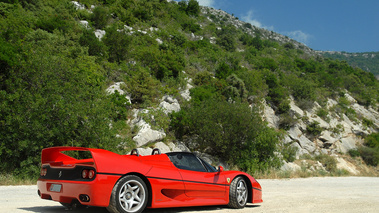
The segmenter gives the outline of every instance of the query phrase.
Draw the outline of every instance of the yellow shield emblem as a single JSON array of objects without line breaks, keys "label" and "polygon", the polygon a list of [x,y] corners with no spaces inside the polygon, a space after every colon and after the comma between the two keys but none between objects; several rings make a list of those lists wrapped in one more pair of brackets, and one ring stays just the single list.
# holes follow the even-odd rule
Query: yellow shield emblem
[{"label": "yellow shield emblem", "polygon": [[227,182],[230,183],[230,178],[227,178]]}]

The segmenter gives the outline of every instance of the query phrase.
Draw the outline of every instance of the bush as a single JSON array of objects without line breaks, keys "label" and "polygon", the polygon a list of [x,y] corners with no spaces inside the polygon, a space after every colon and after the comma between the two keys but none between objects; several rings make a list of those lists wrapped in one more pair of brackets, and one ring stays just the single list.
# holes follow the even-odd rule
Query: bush
[{"label": "bush", "polygon": [[216,72],[215,77],[219,78],[220,79],[226,79],[226,77],[227,77],[232,73],[232,69],[230,67],[226,62],[222,61],[218,66],[216,69]]},{"label": "bush", "polygon": [[320,135],[323,130],[324,130],[323,128],[319,126],[319,122],[315,121],[307,125],[306,129],[307,133],[311,135],[316,136]]},{"label": "bush", "polygon": [[374,166],[376,167],[379,163],[379,149],[378,147],[374,148],[366,147],[361,147],[357,150],[360,152],[360,155],[365,162],[365,163],[369,165]]},{"label": "bush", "polygon": [[136,66],[133,71],[131,71],[130,75],[132,76],[126,81],[128,86],[127,90],[131,95],[132,103],[135,104],[143,104],[148,105],[153,103],[157,99],[159,92],[159,88],[160,82],[151,76],[148,71],[144,68],[139,66]]},{"label": "bush", "polygon": [[109,28],[107,28],[105,37],[104,37],[103,41],[105,45],[106,45],[108,49],[109,61],[113,62],[117,62],[119,63],[127,58],[130,48],[132,41],[132,37],[128,35],[124,32],[118,32],[117,30],[117,26],[114,25]]},{"label": "bush", "polygon": [[329,112],[327,112],[329,111],[323,108],[319,108],[316,113],[317,115],[318,116],[323,119],[325,120],[327,117]]},{"label": "bush", "polygon": [[185,12],[189,15],[198,16],[198,15],[200,12],[200,8],[199,3],[195,0],[184,0],[186,1],[181,1],[178,3],[180,7],[181,10]]},{"label": "bush", "polygon": [[298,150],[299,149],[295,146],[291,146],[291,144],[282,144],[280,150],[281,155],[282,153],[283,159],[287,162],[292,162],[296,160],[296,154]]},{"label": "bush", "polygon": [[110,18],[108,9],[106,7],[100,6],[96,6],[94,10],[93,11],[91,21],[92,21],[95,28],[98,29],[102,29],[106,27],[108,23],[109,18]]},{"label": "bush", "polygon": [[287,112],[282,114],[281,114],[279,118],[279,128],[286,130],[288,130],[292,127],[297,123],[297,119],[296,119]]},{"label": "bush", "polygon": [[193,80],[193,83],[198,86],[207,85],[208,85],[212,82],[213,76],[210,72],[204,71],[205,72],[200,72],[196,74]]},{"label": "bush", "polygon": [[360,155],[360,151],[359,153],[358,149],[350,149],[348,152],[351,157],[359,157]]},{"label": "bush", "polygon": [[237,97],[238,100],[245,100],[247,97],[247,90],[246,90],[244,82],[240,79],[234,74],[231,74],[226,80],[229,85],[228,88],[227,86],[223,92],[223,93],[226,98],[232,98],[234,101]]},{"label": "bush", "polygon": [[369,147],[372,148],[378,148],[379,146],[379,133],[373,133],[369,135],[365,138],[365,142],[364,144]]},{"label": "bush", "polygon": [[315,160],[317,160],[321,162],[326,169],[327,171],[332,172],[336,172],[337,170],[337,160],[333,157],[326,154],[323,154],[315,156]]},{"label": "bush", "polygon": [[[362,119],[362,124],[367,127],[374,127],[374,122],[372,120],[365,118]],[[379,141],[379,138],[378,139]]]},{"label": "bush", "polygon": [[[78,146],[102,148],[113,150],[120,141],[115,136],[116,129],[109,129],[109,118],[110,112],[108,99],[103,91],[104,79],[102,67],[96,64],[93,57],[86,56],[81,46],[60,34],[52,34],[42,30],[37,30],[29,34],[24,41],[29,43],[18,50],[28,57],[21,58],[20,64],[10,69],[0,93],[0,162],[0,170],[4,172],[11,172],[22,177],[37,176],[39,172],[40,154],[42,148],[54,146]],[[72,56],[74,51],[77,56]]]},{"label": "bush", "polygon": [[277,147],[276,145],[279,141],[279,134],[266,126],[261,120],[259,115],[251,111],[247,104],[237,102],[232,104],[218,99],[207,99],[197,105],[183,107],[181,111],[173,114],[171,125],[176,134],[177,138],[182,139],[184,136],[193,138],[191,144],[198,144],[194,149],[207,152],[218,157],[227,162],[238,166],[243,170],[251,172],[255,170],[263,170],[272,167],[277,167],[280,163],[275,154]]},{"label": "bush", "polygon": [[80,45],[84,47],[88,47],[88,53],[90,56],[105,57],[106,55],[106,48],[104,44],[97,38],[92,30],[84,30],[79,40]]}]

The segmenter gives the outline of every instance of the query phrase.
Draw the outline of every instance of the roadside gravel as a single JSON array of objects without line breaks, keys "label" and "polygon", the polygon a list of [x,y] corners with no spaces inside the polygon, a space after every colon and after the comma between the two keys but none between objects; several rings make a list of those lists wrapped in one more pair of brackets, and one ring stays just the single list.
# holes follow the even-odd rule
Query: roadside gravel
[{"label": "roadside gravel", "polygon": [[[289,179],[283,180],[257,180],[261,183],[263,190],[263,203],[258,205],[249,205],[243,209],[230,209],[224,206],[208,207],[181,208],[163,209],[152,209],[144,211],[147,213],[173,213],[177,212],[184,213],[196,212],[211,213],[242,213],[285,212],[298,213],[309,212],[316,213],[331,212],[335,213],[364,212],[378,212],[379,206],[379,177],[325,177],[323,178]],[[85,209],[70,211],[65,210],[59,203],[40,199],[37,194],[37,187],[34,185],[30,186],[0,186],[0,212],[6,212],[19,213],[23,212],[36,213],[61,213],[66,212],[85,213],[94,212],[105,213],[107,212],[105,208],[90,207]]]}]

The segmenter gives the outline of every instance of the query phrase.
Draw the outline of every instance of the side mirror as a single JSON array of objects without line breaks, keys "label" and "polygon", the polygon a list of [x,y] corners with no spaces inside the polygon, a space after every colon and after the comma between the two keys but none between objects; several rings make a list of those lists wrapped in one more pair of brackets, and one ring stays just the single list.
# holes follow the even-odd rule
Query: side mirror
[{"label": "side mirror", "polygon": [[224,171],[224,169],[221,165],[220,167],[219,165],[218,170],[219,173]]}]

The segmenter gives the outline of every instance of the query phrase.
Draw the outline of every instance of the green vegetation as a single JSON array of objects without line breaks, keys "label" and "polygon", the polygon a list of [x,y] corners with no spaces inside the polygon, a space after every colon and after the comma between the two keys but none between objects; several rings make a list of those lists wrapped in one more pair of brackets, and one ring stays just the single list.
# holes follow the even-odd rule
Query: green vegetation
[{"label": "green vegetation", "polygon": [[[304,52],[291,43],[282,44],[265,38],[262,31],[247,24],[243,26],[254,30],[254,37],[245,33],[244,29],[228,24],[227,18],[211,14],[202,14],[199,5],[195,0],[183,1],[178,3],[159,0],[80,0],[86,9],[77,9],[70,0],[9,0],[0,2],[0,150],[1,172],[19,177],[35,177],[39,172],[40,155],[41,149],[52,146],[80,146],[102,148],[122,153],[134,146],[131,139],[136,130],[124,122],[131,116],[130,108],[156,107],[162,95],[169,94],[179,97],[179,91],[186,83],[185,78],[191,78],[195,87],[191,91],[191,102],[181,101],[182,111],[173,114],[170,121],[159,111],[154,111],[156,128],[164,128],[168,135],[183,140],[190,138],[199,143],[194,149],[210,153],[249,172],[263,171],[280,165],[278,157],[273,153],[280,151],[285,152],[286,159],[292,159],[293,150],[279,146],[280,134],[267,126],[257,113],[262,99],[266,100],[281,118],[281,128],[287,129],[295,122],[289,112],[290,94],[303,109],[311,107],[314,101],[323,101],[330,97],[341,97],[338,109],[352,117],[356,116],[354,111],[348,108],[342,95],[347,90],[361,105],[374,106],[379,102],[379,83],[372,74],[350,66],[344,61],[327,59]],[[124,90],[131,94],[131,104],[118,93],[111,95],[106,94],[105,89],[114,82],[126,82]],[[93,33],[98,29],[104,30],[106,35],[99,40]],[[310,132],[316,134],[319,130],[316,125],[310,126]],[[88,28],[79,23],[82,19],[88,21]],[[326,116],[327,112],[319,111],[320,115]],[[368,120],[365,125],[372,125]]]},{"label": "green vegetation", "polygon": [[357,53],[337,52],[332,53],[330,52],[322,52],[323,56],[333,59],[337,59],[343,61],[347,61],[348,64],[354,67],[358,67],[364,70],[372,73],[376,76],[378,76],[379,74],[379,66],[378,68],[379,60],[379,53],[377,52],[369,52]]},{"label": "green vegetation", "polygon": [[[215,155],[226,162],[233,164],[246,171],[252,172],[255,170],[262,170],[280,165],[280,162],[274,153],[277,149],[277,145],[279,142],[279,134],[264,125],[259,115],[249,109],[246,103],[237,102],[233,104],[221,99],[211,98],[196,104],[196,102],[187,104],[180,112],[173,114],[171,123],[173,128],[177,134],[177,138],[184,140],[188,137],[195,136],[193,140],[189,141],[189,146],[199,151],[207,151]],[[197,145],[193,147],[193,142]]]},{"label": "green vegetation", "polygon": [[364,146],[358,147],[358,149],[355,149],[349,150],[349,155],[352,157],[358,157],[360,156],[367,165],[370,165],[376,167],[379,163],[379,133],[375,133],[368,135],[365,139]]},{"label": "green vegetation", "polygon": [[379,164],[379,133],[374,133],[370,135],[369,135],[365,138],[365,142],[364,144],[365,146],[359,148],[358,150],[360,153],[360,155],[365,162],[369,165],[376,166]]}]

